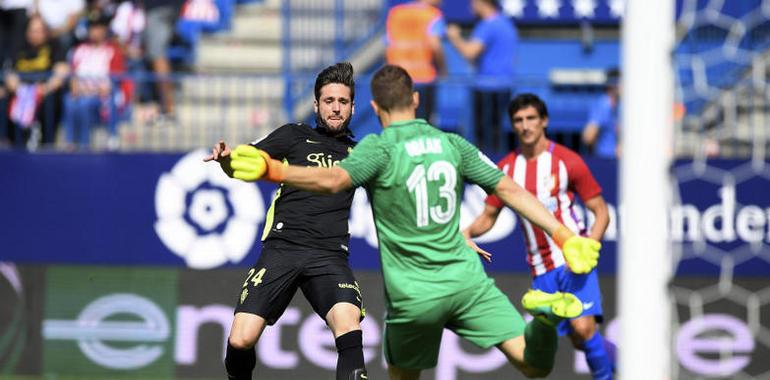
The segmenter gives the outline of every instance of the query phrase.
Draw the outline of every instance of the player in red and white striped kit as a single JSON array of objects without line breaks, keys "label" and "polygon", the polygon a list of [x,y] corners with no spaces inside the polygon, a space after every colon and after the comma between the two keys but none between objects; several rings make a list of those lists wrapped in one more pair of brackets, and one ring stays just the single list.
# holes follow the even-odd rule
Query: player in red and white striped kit
[{"label": "player in red and white striped kit", "polygon": [[[608,209],[601,195],[602,190],[583,161],[578,154],[563,146],[550,141],[544,133],[548,123],[548,112],[545,103],[534,94],[522,94],[513,99],[508,106],[508,113],[514,130],[520,142],[520,149],[510,153],[498,163],[498,167],[522,187],[533,194],[562,223],[575,233],[600,241],[609,223]],[[597,323],[602,321],[601,295],[596,270],[584,275],[573,274],[567,266],[562,252],[549,235],[523,218],[519,217],[527,246],[527,259],[533,278],[533,288],[549,292],[561,291],[574,293],[583,303],[584,311],[580,316],[569,321],[563,321],[559,328],[560,335],[569,335],[575,347],[584,351],[594,379],[612,379],[614,364],[606,350],[604,340],[597,329]],[[495,195],[487,197],[484,211],[463,233],[468,238],[479,236],[491,229],[504,205]],[[595,222],[589,231],[575,204],[576,195],[595,216]]]}]

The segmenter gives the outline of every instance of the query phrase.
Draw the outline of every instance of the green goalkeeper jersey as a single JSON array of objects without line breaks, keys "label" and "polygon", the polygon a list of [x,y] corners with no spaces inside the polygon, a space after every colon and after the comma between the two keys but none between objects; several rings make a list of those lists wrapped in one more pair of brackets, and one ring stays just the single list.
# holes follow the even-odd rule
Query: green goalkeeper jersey
[{"label": "green goalkeeper jersey", "polygon": [[503,175],[489,159],[460,136],[440,131],[421,119],[392,123],[379,134],[366,136],[339,165],[349,173],[354,186],[365,186],[371,202],[378,236],[386,296],[391,307],[413,304],[425,299],[444,297],[479,284],[487,278],[477,254],[467,246],[459,230],[460,211],[465,181],[478,184],[488,192],[492,192]]}]

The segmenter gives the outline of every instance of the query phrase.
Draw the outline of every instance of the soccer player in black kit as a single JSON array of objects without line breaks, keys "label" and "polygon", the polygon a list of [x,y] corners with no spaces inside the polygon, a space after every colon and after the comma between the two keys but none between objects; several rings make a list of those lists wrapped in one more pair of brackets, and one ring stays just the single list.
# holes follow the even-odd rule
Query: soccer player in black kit
[{"label": "soccer player in black kit", "polygon": [[[348,218],[354,191],[350,190],[333,195],[316,194],[281,185],[267,214],[261,254],[257,262],[249,271],[239,295],[232,327],[228,340],[225,362],[228,378],[232,380],[251,379],[256,360],[254,347],[266,325],[273,325],[282,314],[299,287],[319,317],[325,320],[334,335],[338,354],[336,380],[352,380],[367,379],[364,362],[360,321],[363,317],[361,292],[348,263]],[[345,158],[354,145],[348,125],[354,109],[354,86],[352,65],[346,62],[327,67],[316,77],[314,109],[316,116],[316,128],[300,123],[286,124],[252,145],[289,164],[317,167],[330,167]],[[219,141],[205,161],[216,160],[231,178],[230,149],[223,141]]]}]

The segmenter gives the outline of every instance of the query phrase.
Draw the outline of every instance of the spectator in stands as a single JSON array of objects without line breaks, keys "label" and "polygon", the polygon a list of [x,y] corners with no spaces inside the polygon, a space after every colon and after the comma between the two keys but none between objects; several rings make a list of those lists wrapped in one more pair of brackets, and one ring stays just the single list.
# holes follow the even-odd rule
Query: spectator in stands
[{"label": "spectator in stands", "polygon": [[[39,121],[42,126],[42,144],[51,144],[55,142],[57,128],[61,112],[62,88],[69,73],[65,52],[61,47],[57,40],[49,38],[48,31],[43,19],[39,16],[32,16],[28,22],[25,39],[13,62],[12,68],[6,76],[5,83],[9,94],[14,94],[11,103],[11,130],[15,135],[15,140],[18,146],[30,138],[30,134],[36,134],[40,130],[30,128],[34,121]],[[33,136],[30,146],[35,147],[38,142],[38,136]]]},{"label": "spectator in stands", "polygon": [[[146,88],[144,79],[145,69],[144,55],[142,48],[142,38],[146,24],[146,20],[144,11],[139,5],[137,1],[132,0],[128,0],[120,3],[116,10],[115,15],[110,26],[110,30],[119,44],[122,53],[126,62],[126,69],[130,76],[136,80],[138,88]],[[133,98],[128,101],[133,102]]]},{"label": "spectator in stands", "polygon": [[78,44],[88,40],[88,30],[89,20],[93,18],[97,14],[102,17],[111,18],[115,15],[117,5],[114,0],[85,0],[86,7],[82,15],[78,20],[74,33],[74,38],[75,44]]},{"label": "spectator in stands", "polygon": [[466,40],[462,37],[460,28],[456,25],[448,25],[447,36],[449,40],[462,56],[476,64],[477,81],[474,96],[475,136],[477,145],[482,149],[489,149],[499,151],[508,148],[503,146],[503,136],[507,136],[506,108],[511,96],[511,90],[515,68],[515,53],[518,43],[518,35],[512,21],[500,12],[500,6],[497,0],[471,0],[472,12],[482,20],[474,28],[470,38]]},{"label": "spectator in stands", "polygon": [[386,32],[387,44],[386,57],[387,63],[403,67],[414,80],[415,88],[420,94],[420,100],[416,115],[418,117],[430,121],[435,102],[435,82],[438,75],[444,76],[446,72],[442,43],[442,39],[446,32],[446,25],[440,8],[441,0],[417,0],[392,7],[388,13],[386,25]]},{"label": "spectator in stands", "polygon": [[589,115],[589,119],[582,133],[582,140],[593,154],[601,158],[614,158],[620,155],[619,132],[619,125],[620,101],[621,90],[620,83],[620,71],[617,69],[609,69],[606,74],[606,88],[605,92],[597,101],[592,108]]},{"label": "spectator in stands", "polygon": [[32,10],[34,4],[34,0],[2,0],[0,3],[0,69],[4,69],[10,66],[15,55],[24,40],[24,32],[27,22],[28,12]]},{"label": "spectator in stands", "polygon": [[171,65],[167,57],[167,49],[173,36],[176,22],[182,5],[182,0],[144,0],[146,19],[146,25],[144,39],[145,56],[151,63],[156,77],[160,99],[161,113],[164,118],[175,119],[174,106],[173,84],[170,77],[171,71]]},{"label": "spectator in stands", "polygon": [[37,11],[42,18],[48,28],[49,34],[49,38],[56,40],[63,50],[66,51],[73,45],[74,39],[74,30],[81,15],[85,9],[85,4],[84,0],[36,0],[37,6]]},{"label": "spectator in stands", "polygon": [[135,0],[127,0],[121,2],[116,9],[116,12],[110,26],[110,30],[120,44],[126,58],[132,60],[141,60],[143,56],[142,47],[142,38],[146,25],[146,19],[144,11]]},{"label": "spectator in stands", "polygon": [[[70,93],[65,100],[65,129],[67,142],[72,148],[77,140],[82,150],[89,146],[91,128],[100,120],[106,123],[109,131],[108,148],[112,150],[118,148],[117,123],[117,111],[125,105],[124,101],[130,93],[129,82],[118,77],[125,72],[123,59],[118,46],[108,38],[109,16],[92,12],[89,16],[88,31],[88,40],[77,46],[72,53],[71,60],[72,77],[70,83]],[[119,79],[122,84],[119,89],[115,84]]]}]

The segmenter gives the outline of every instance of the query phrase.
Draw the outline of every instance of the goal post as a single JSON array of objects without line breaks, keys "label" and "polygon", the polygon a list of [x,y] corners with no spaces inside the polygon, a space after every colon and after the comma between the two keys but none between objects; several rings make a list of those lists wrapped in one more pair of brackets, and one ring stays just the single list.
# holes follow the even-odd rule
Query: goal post
[{"label": "goal post", "polygon": [[668,218],[670,185],[668,179],[672,157],[674,87],[671,57],[675,35],[674,0],[627,0],[622,27],[622,82],[620,134],[622,141],[619,165],[621,224],[622,232],[619,244],[619,286],[618,297],[620,328],[618,375],[624,380],[661,380],[670,378],[671,343],[670,338],[670,305],[667,285],[671,277],[671,252],[668,234]]}]

